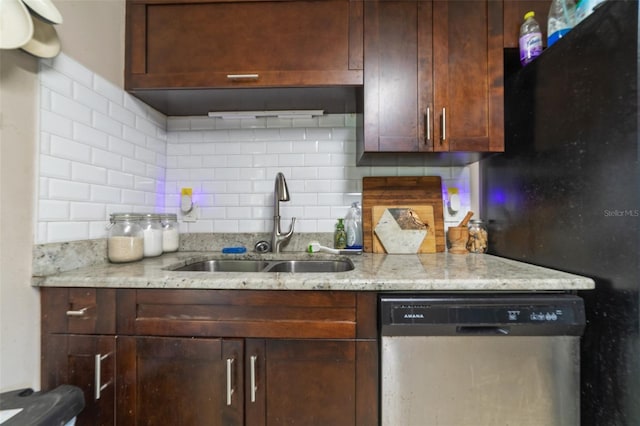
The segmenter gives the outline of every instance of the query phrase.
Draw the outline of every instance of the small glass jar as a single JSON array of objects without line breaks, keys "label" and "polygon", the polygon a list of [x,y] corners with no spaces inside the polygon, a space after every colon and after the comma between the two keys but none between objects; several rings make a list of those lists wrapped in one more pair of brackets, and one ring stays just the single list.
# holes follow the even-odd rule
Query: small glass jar
[{"label": "small glass jar", "polygon": [[114,213],[110,215],[110,225],[108,229],[108,236],[107,240],[108,256],[109,261],[115,263],[121,263],[137,261],[142,259],[144,255],[144,236],[143,231],[138,222],[140,218],[140,215],[129,213]]},{"label": "small glass jar", "polygon": [[140,224],[142,228],[144,236],[144,257],[153,257],[161,255],[163,252],[163,228],[160,219],[160,215],[150,213],[148,214],[142,214],[141,217]]},{"label": "small glass jar", "polygon": [[486,253],[488,249],[488,235],[487,228],[485,224],[482,220],[473,220],[468,224],[469,235],[466,246],[467,250],[472,253]]},{"label": "small glass jar", "polygon": [[174,252],[178,250],[179,246],[179,227],[176,214],[161,214],[161,219],[163,230],[163,252]]}]

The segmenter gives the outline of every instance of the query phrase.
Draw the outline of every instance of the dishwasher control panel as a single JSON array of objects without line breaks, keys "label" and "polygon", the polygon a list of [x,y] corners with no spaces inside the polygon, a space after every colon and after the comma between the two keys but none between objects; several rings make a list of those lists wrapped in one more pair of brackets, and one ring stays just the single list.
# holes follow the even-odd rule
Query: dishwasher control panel
[{"label": "dishwasher control panel", "polygon": [[454,295],[441,295],[437,296],[421,295],[381,295],[380,300],[380,328],[383,334],[391,335],[452,334],[473,334],[534,335],[581,334],[584,328],[585,320],[583,300],[577,296],[561,294],[552,295]]}]

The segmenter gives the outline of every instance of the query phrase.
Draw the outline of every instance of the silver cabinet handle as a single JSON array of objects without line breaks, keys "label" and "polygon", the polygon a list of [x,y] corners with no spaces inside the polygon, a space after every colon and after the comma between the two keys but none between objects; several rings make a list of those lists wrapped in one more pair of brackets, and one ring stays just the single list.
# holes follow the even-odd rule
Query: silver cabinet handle
[{"label": "silver cabinet handle", "polygon": [[431,120],[430,115],[431,117],[430,107],[427,107],[426,114],[426,142],[429,142],[431,139],[431,131],[430,122]]},{"label": "silver cabinet handle", "polygon": [[103,385],[101,383],[101,365],[102,361],[109,357],[111,353],[108,354],[104,355],[99,354],[95,355],[95,370],[94,377],[95,387],[94,394],[95,400],[99,400],[101,396],[101,392],[111,384],[111,380]]},{"label": "silver cabinet handle", "polygon": [[66,311],[66,315],[72,317],[80,317],[85,315],[88,309],[87,307],[86,307],[79,310],[70,310]]},{"label": "silver cabinet handle", "polygon": [[441,140],[443,143],[446,139],[446,109],[444,106],[442,109],[442,138]]},{"label": "silver cabinet handle", "polygon": [[256,380],[256,367],[257,357],[258,356],[254,355],[250,357],[250,384],[251,390],[250,395],[250,399],[252,403],[256,401],[256,393],[257,389]]},{"label": "silver cabinet handle", "polygon": [[227,78],[231,80],[254,80],[259,78],[259,74],[227,74]]},{"label": "silver cabinet handle", "polygon": [[234,391],[232,383],[232,371],[234,360],[235,359],[229,358],[226,361],[227,372],[226,397],[226,402],[227,406],[232,406],[232,395]]}]

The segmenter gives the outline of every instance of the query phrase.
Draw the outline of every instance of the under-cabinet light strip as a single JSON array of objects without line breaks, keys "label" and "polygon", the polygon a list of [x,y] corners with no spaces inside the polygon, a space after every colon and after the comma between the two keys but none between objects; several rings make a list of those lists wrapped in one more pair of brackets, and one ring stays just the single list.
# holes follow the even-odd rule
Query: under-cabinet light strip
[{"label": "under-cabinet light strip", "polygon": [[324,114],[324,110],[273,110],[271,111],[233,111],[209,112],[208,116],[212,118],[219,118],[231,120],[256,118],[263,117],[275,117],[284,119],[289,118],[311,118],[315,116],[321,116]]}]

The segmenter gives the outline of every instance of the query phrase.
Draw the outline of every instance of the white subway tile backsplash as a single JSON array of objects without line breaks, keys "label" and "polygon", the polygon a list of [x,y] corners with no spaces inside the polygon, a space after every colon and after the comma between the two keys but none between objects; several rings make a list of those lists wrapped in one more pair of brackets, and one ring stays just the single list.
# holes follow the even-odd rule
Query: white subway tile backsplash
[{"label": "white subway tile backsplash", "polygon": [[79,142],[96,147],[104,149],[108,149],[108,135],[90,126],[83,123],[74,122],[72,128],[73,126],[73,132],[72,136],[75,141]]},{"label": "white subway tile backsplash", "polygon": [[89,222],[65,221],[60,222],[51,222],[46,225],[46,230],[45,241],[50,243],[57,242],[62,242],[87,239],[89,234]]},{"label": "white subway tile backsplash", "polygon": [[71,97],[73,92],[73,80],[61,73],[44,64],[41,64],[39,74],[40,82],[49,90],[67,97]]},{"label": "white subway tile backsplash", "polygon": [[[363,118],[356,114],[328,114],[321,117],[292,119],[264,118],[241,120],[227,120],[204,117],[166,117],[61,53],[60,59],[41,61],[40,176],[37,243],[104,237],[108,214],[117,211],[178,211],[181,187],[192,187],[199,217],[196,223],[179,223],[182,232],[269,232],[272,226],[274,177],[279,172],[285,173],[292,201],[281,204],[281,214],[285,222],[297,216],[296,232],[333,232],[337,218],[345,215],[351,202],[360,201],[363,176],[440,175],[443,179],[443,187],[454,186],[459,189],[464,209],[470,204],[470,173],[468,168],[420,167],[391,166],[387,167],[355,167],[356,124]],[[448,215],[445,219],[451,222],[458,216]]]},{"label": "white subway tile backsplash", "polygon": [[74,81],[73,86],[73,99],[77,102],[91,109],[91,110],[106,114],[108,113],[108,100],[102,96],[96,93],[88,87],[78,83]]},{"label": "white subway tile backsplash", "polygon": [[123,126],[123,133],[122,138],[138,146],[146,146],[147,140],[147,135],[144,133],[136,129],[134,129],[128,126]]},{"label": "white subway tile backsplash", "polygon": [[38,223],[36,227],[36,243],[43,243],[102,237],[106,235],[104,228],[109,213],[114,211],[151,210],[165,205],[164,191],[166,156],[166,117],[126,94],[119,88],[62,53],[52,60],[42,60],[39,74],[41,99],[40,122],[40,176],[38,192]]},{"label": "white subway tile backsplash", "polygon": [[119,171],[113,170],[108,170],[108,177],[107,182],[110,186],[124,189],[133,188],[135,180],[133,175],[128,173],[124,173]]},{"label": "white subway tile backsplash", "polygon": [[105,185],[107,182],[107,170],[104,168],[82,163],[73,163],[71,167],[71,177],[73,181],[79,182],[83,182],[99,184]]},{"label": "white subway tile backsplash", "polygon": [[96,203],[115,204],[121,201],[121,189],[111,186],[91,185],[90,190],[90,196],[89,200]]},{"label": "white subway tile backsplash", "polygon": [[44,200],[39,203],[39,210],[38,214],[41,221],[50,221],[63,220],[67,219],[70,215],[70,210],[69,201]]},{"label": "white subway tile backsplash", "polygon": [[84,123],[91,123],[91,109],[77,102],[70,98],[54,92],[51,95],[51,110],[56,113],[72,120]]},{"label": "white subway tile backsplash", "polygon": [[108,135],[116,136],[117,137],[121,137],[123,133],[123,124],[107,115],[98,112],[92,111],[92,127]]},{"label": "white subway tile backsplash", "polygon": [[68,138],[73,136],[73,121],[61,115],[43,109],[40,119],[40,130],[52,134],[59,136]]},{"label": "white subway tile backsplash", "polygon": [[122,171],[138,175],[143,175],[146,171],[146,165],[144,162],[125,157],[123,157],[122,167]]},{"label": "white subway tile backsplash", "polygon": [[71,178],[71,161],[43,154],[40,157],[40,176],[67,179]]},{"label": "white subway tile backsplash", "polygon": [[93,148],[91,151],[91,163],[97,166],[101,166],[111,170],[122,170],[122,155],[114,153],[100,149]]},{"label": "white subway tile backsplash", "polygon": [[109,104],[109,111],[108,115],[115,120],[125,125],[125,126],[134,127],[135,125],[135,114],[121,106],[117,103],[111,102]]},{"label": "white subway tile backsplash", "polygon": [[121,89],[102,77],[96,74],[93,79],[93,88],[95,92],[102,95],[113,103],[119,105],[123,105],[124,101],[125,93]]},{"label": "white subway tile backsplash", "polygon": [[70,219],[73,221],[104,221],[106,217],[106,205],[99,203],[77,202],[70,202]]},{"label": "white subway tile backsplash", "polygon": [[89,184],[57,179],[49,179],[48,192],[48,198],[56,200],[77,200],[79,201],[88,200],[90,195],[90,188]]},{"label": "white subway tile backsplash", "polygon": [[91,148],[87,145],[54,135],[52,135],[50,145],[50,154],[57,157],[87,163],[90,161],[91,155]]},{"label": "white subway tile backsplash", "polygon": [[122,203],[127,204],[132,204],[138,206],[146,206],[145,192],[143,191],[130,190],[124,189],[122,192]]}]

